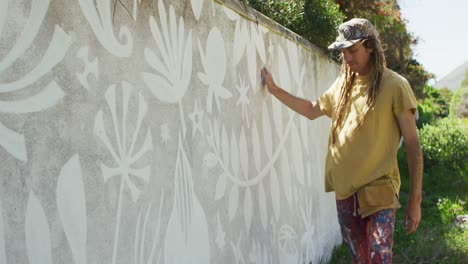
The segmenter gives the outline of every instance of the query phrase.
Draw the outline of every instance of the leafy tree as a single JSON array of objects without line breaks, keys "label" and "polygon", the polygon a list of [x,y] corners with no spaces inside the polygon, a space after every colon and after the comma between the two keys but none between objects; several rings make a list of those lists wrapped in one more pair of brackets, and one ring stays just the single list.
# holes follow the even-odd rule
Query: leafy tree
[{"label": "leafy tree", "polygon": [[432,73],[427,72],[423,66],[419,62],[414,59],[410,59],[408,63],[405,68],[404,72],[397,70],[399,69],[393,69],[401,74],[408,80],[412,87],[416,97],[422,99],[424,98],[424,87],[428,80],[435,77]]}]

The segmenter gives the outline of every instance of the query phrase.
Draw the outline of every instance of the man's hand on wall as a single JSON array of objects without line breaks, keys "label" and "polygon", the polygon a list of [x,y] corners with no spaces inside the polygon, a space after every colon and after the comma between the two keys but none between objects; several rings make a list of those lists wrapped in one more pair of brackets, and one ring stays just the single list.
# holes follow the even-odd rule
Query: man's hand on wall
[{"label": "man's hand on wall", "polygon": [[272,76],[268,69],[265,67],[264,66],[261,70],[261,72],[262,84],[267,86],[268,91],[272,94],[274,94],[279,88],[274,81]]}]

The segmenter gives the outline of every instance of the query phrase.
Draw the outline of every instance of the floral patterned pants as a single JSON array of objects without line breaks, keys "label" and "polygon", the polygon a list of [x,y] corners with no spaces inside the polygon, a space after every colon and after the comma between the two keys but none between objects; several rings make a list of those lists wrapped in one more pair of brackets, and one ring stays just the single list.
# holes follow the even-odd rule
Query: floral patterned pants
[{"label": "floral patterned pants", "polygon": [[392,264],[392,251],[395,216],[395,209],[386,209],[373,214],[367,217],[363,218],[357,214],[358,202],[357,195],[355,194],[344,200],[336,200],[337,208],[338,218],[341,229],[341,233],[344,241],[347,245],[352,259],[352,263],[367,264],[381,263]]}]

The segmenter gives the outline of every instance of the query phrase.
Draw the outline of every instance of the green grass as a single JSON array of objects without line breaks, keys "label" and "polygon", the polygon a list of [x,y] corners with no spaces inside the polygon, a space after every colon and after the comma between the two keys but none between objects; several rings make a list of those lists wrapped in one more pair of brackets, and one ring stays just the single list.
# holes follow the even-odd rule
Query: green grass
[{"label": "green grass", "polygon": [[[409,190],[409,179],[404,159],[404,149],[399,154],[401,176],[402,180],[401,197],[402,208],[397,211],[395,227],[394,244],[394,252],[393,263],[445,263],[449,264],[468,263],[468,229],[463,230],[453,225],[453,220],[456,215],[468,214],[468,183],[467,179],[468,171],[468,165],[464,170],[455,172],[439,166],[433,166],[424,175],[422,210],[422,220],[417,231],[409,236],[405,233],[403,224],[404,216],[404,209],[407,202]],[[347,249],[344,244],[336,248],[329,263],[350,263]],[[468,118],[465,123],[468,127]]]}]

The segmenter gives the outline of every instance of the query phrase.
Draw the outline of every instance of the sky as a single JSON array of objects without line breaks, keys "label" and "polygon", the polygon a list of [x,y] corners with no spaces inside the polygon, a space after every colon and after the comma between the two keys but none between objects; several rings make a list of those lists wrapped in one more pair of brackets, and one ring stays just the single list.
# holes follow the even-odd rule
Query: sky
[{"label": "sky", "polygon": [[413,50],[415,53],[415,58],[430,72],[436,74],[436,80],[439,80],[468,60],[468,0],[398,0],[401,10],[403,18],[407,20],[407,30],[420,39],[419,42]]}]

